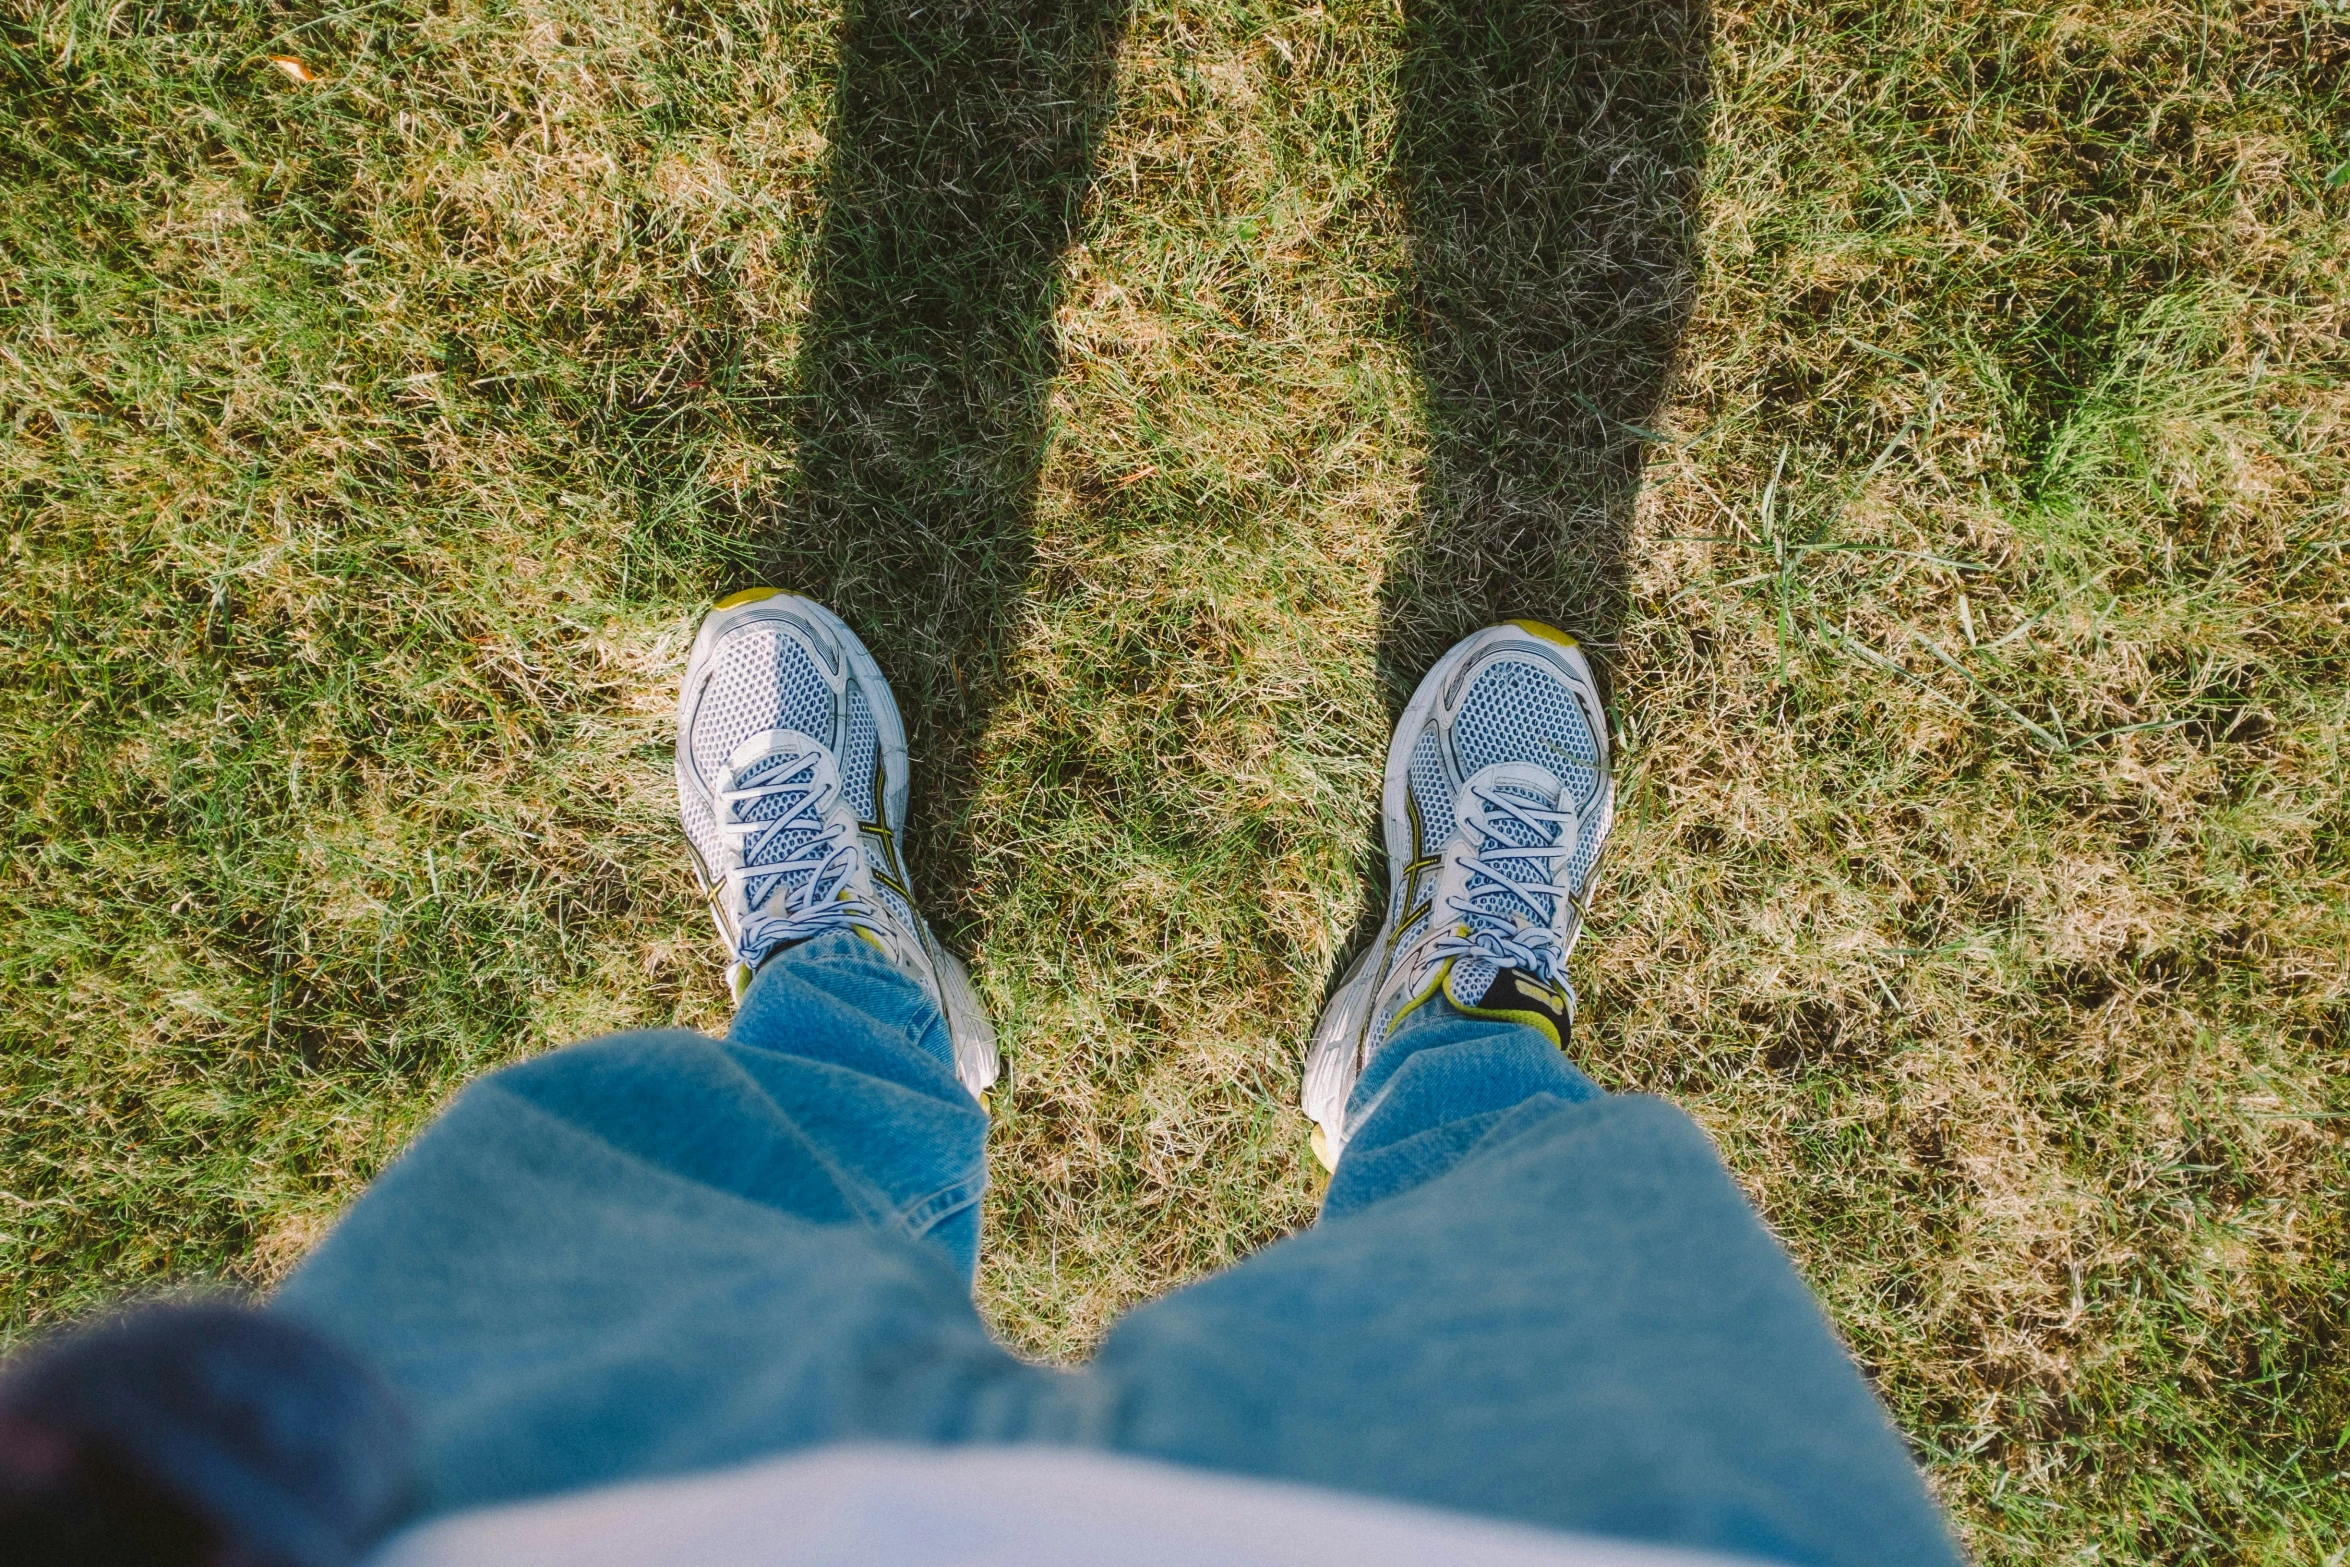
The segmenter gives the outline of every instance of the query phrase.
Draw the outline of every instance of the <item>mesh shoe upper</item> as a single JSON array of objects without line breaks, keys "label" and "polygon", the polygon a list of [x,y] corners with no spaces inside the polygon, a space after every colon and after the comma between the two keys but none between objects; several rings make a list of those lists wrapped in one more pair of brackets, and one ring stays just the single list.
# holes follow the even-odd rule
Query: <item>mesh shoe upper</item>
[{"label": "mesh shoe upper", "polygon": [[887,948],[914,935],[911,925],[879,917],[870,867],[860,843],[860,825],[843,792],[833,754],[824,744],[796,731],[774,730],[748,736],[721,770],[712,794],[722,856],[715,895],[737,964],[751,969],[778,946],[844,928],[858,928]]},{"label": "mesh shoe upper", "polygon": [[776,946],[847,924],[859,929],[929,990],[945,1015],[963,1079],[979,1094],[1000,1071],[994,1036],[959,963],[938,946],[912,904],[900,846],[907,808],[907,749],[896,705],[870,653],[837,617],[807,599],[756,590],[722,602],[703,623],[680,692],[676,770],[681,818],[696,870],[730,960],[730,980],[739,999],[757,963]]},{"label": "mesh shoe upper", "polygon": [[[699,680],[689,679],[681,706],[678,777],[681,818],[707,888],[715,883],[724,852],[711,792],[734,751],[753,735],[771,731],[795,731],[831,748],[841,738],[838,717],[846,683],[836,655],[831,659],[805,626],[780,613],[733,614],[722,608],[711,621],[732,620],[707,646],[696,645]],[[840,771],[851,806],[862,819],[872,819],[871,759],[864,761],[864,789],[859,792],[857,760],[840,747]],[[773,600],[736,607],[764,611]]]},{"label": "mesh shoe upper", "polygon": [[1344,979],[1318,1026],[1307,1069],[1306,1108],[1320,1126],[1318,1149],[1332,1163],[1344,1139],[1344,1105],[1367,1059],[1402,1017],[1441,988],[1462,1011],[1529,1022],[1563,1042],[1573,1003],[1563,964],[1580,930],[1581,910],[1613,814],[1604,720],[1590,666],[1570,640],[1549,628],[1521,622],[1490,628],[1457,644],[1423,681],[1399,724],[1389,758],[1384,817],[1391,876],[1386,920],[1375,945]]}]

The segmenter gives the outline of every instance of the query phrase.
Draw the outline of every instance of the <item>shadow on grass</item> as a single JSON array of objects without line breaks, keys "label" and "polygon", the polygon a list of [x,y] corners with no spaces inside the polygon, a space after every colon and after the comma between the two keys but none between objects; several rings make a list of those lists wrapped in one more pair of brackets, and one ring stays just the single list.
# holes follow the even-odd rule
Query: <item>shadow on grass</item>
[{"label": "shadow on grass", "polygon": [[[1507,618],[1537,618],[1577,635],[1606,683],[1624,610],[1632,517],[1646,447],[1696,290],[1695,201],[1707,108],[1710,19],[1706,0],[1408,0],[1398,169],[1410,231],[1415,342],[1425,401],[1428,453],[1418,506],[1384,580],[1377,673],[1391,716],[1399,716],[1421,676],[1460,637]],[[1384,849],[1374,824],[1370,881],[1350,952],[1375,936],[1387,902]]]},{"label": "shadow on grass", "polygon": [[1032,565],[1031,519],[1057,357],[1053,335],[1064,251],[1075,236],[1099,135],[1113,108],[1115,55],[1126,23],[1126,0],[857,0],[843,38],[816,276],[785,436],[799,454],[792,483],[762,530],[756,557],[762,579],[817,597],[842,614],[879,657],[906,717],[916,773],[909,858],[923,906],[950,929],[966,920],[967,859],[961,830],[974,777],[974,748],[996,700],[1011,623]]},{"label": "shadow on grass", "polygon": [[1709,20],[1704,0],[1409,0],[1398,167],[1410,226],[1418,357],[1425,388],[1429,454],[1417,517],[1385,582],[1379,673],[1391,710],[1399,713],[1420,676],[1460,636],[1502,619],[1533,616],[1583,639],[1604,671],[1623,614],[1629,529],[1646,442],[1694,296],[1694,202],[1706,109]]},{"label": "shadow on grass", "polygon": [[[967,921],[968,855],[961,828],[1032,555],[1030,526],[1056,359],[1052,329],[1062,270],[1110,113],[1127,0],[865,0],[852,6],[843,43],[813,299],[782,439],[799,453],[792,482],[760,529],[758,575],[834,605],[875,648],[905,709],[918,774],[910,855],[924,904],[950,929]],[[1430,455],[1419,507],[1386,577],[1378,674],[1393,709],[1450,641],[1496,619],[1527,614],[1568,627],[1605,659],[1623,612],[1625,549],[1645,440],[1693,294],[1693,194],[1705,107],[1707,19],[1702,0],[1409,0],[1398,163],[1411,229],[1419,360],[1427,392]]]}]

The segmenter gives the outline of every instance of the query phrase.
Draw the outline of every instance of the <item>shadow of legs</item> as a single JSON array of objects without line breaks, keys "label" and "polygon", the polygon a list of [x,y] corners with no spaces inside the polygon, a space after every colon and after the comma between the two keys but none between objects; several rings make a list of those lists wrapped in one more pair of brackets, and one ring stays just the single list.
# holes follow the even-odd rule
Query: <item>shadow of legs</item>
[{"label": "shadow of legs", "polygon": [[[1377,671],[1391,715],[1399,715],[1422,675],[1462,636],[1507,618],[1538,618],[1578,636],[1605,682],[1626,593],[1626,555],[1646,436],[1665,391],[1695,290],[1695,192],[1703,149],[1709,17],[1703,0],[1408,0],[1398,167],[1409,222],[1418,359],[1424,387],[1428,450],[1418,509],[1385,574]],[[1388,896],[1383,873],[1369,886],[1350,951],[1377,931]],[[1376,837],[1367,864],[1386,865]]]},{"label": "shadow of legs", "polygon": [[1410,223],[1420,366],[1426,388],[1429,455],[1415,526],[1386,578],[1379,671],[1391,708],[1399,711],[1422,673],[1460,636],[1501,619],[1530,616],[1563,626],[1590,645],[1602,667],[1623,613],[1624,563],[1644,437],[1662,396],[1694,291],[1694,193],[1704,130],[1708,21],[1703,0],[1409,0],[1399,165]]},{"label": "shadow of legs", "polygon": [[813,299],[788,416],[798,466],[758,547],[764,578],[819,598],[843,615],[878,655],[905,713],[916,774],[909,862],[931,916],[956,924],[955,893],[966,884],[959,832],[1012,618],[1029,571],[1031,515],[1056,354],[1053,330],[1063,252],[1076,233],[1096,139],[1110,112],[1125,0],[858,0],[846,22]]}]

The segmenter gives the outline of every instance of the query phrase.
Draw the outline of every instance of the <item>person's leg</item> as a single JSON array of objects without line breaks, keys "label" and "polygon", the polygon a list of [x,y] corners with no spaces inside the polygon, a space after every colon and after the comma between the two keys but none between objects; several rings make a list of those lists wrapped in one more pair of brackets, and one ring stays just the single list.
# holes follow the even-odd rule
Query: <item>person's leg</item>
[{"label": "person's leg", "polygon": [[380,1179],[282,1289],[275,1304],[367,1358],[404,1398],[417,1427],[427,1512],[639,1476],[697,1469],[811,1443],[862,1435],[927,1440],[987,1438],[1026,1401],[1012,1385],[1044,1376],[993,1346],[969,1303],[987,1114],[957,1079],[944,1027],[921,989],[849,931],[784,951],[762,968],[727,1041],[672,1030],[621,1035],[555,1052],[478,1082]]},{"label": "person's leg", "polygon": [[1044,1377],[992,1345],[970,1306],[987,1116],[979,1100],[999,1070],[993,1036],[961,972],[911,906],[901,848],[907,812],[907,747],[892,696],[869,652],[838,618],[807,600],[758,589],[722,600],[700,628],[681,687],[675,768],[686,844],[723,942],[740,1010],[726,1042],[672,1030],[623,1035],[553,1053],[475,1084],[368,1193],[283,1289],[279,1303],[374,1361],[408,1402],[419,1431],[426,1511],[715,1464],[856,1434],[939,1440],[1014,1432],[1019,1389]]},{"label": "person's leg", "polygon": [[1823,1563],[1950,1562],[1952,1552],[1901,1444],[1795,1274],[1691,1122],[1657,1099],[1603,1096],[1562,1054],[1574,1003],[1564,968],[1612,809],[1606,728],[1593,675],[1569,638],[1535,623],[1509,623],[1467,638],[1431,671],[1404,712],[1389,754],[1384,804],[1392,900],[1379,939],[1349,972],[1316,1029],[1303,1100],[1334,1173],[1319,1226],[1132,1316],[1113,1330],[1096,1365],[1119,1421],[1104,1440],[1132,1451],[1595,1532]]},{"label": "person's leg", "polygon": [[[428,1510],[714,1464],[833,1439],[1074,1442],[1568,1527],[1819,1562],[1948,1561],[1951,1553],[1896,1439],[1789,1268],[1691,1124],[1657,1101],[1603,1096],[1557,1052],[1571,998],[1559,971],[1572,931],[1605,809],[1605,759],[1554,734],[1526,760],[1456,769],[1455,799],[1412,820],[1457,821],[1441,856],[1403,844],[1388,956],[1316,1037],[1312,1109],[1341,1158],[1322,1225],[1131,1317],[1081,1377],[1023,1366],[988,1340],[967,1299],[983,1118],[959,1093],[993,1079],[994,1053],[938,1026],[955,1009],[924,932],[901,919],[791,947],[762,973],[727,1044],[671,1033],[624,1036],[546,1058],[479,1084],[386,1176],[287,1287],[282,1303],[375,1360],[413,1404],[424,1442]],[[840,860],[785,831],[833,781],[790,733],[747,738],[709,789],[729,841],[722,925],[747,970],[760,932],[798,931],[817,913],[875,918],[882,878],[842,884]],[[1529,632],[1446,685],[1475,699],[1495,666],[1521,695]]]},{"label": "person's leg", "polygon": [[1113,1330],[1095,1365],[1119,1422],[1104,1440],[1125,1451],[1210,1467],[1316,1483],[1563,1528],[1811,1563],[1950,1563],[1956,1558],[1909,1457],[1793,1270],[1688,1119],[1655,1098],[1603,1096],[1535,1029],[1460,1016],[1439,1000],[1405,1023],[1365,1081],[1372,1107],[1349,1139],[1318,1227],[1129,1316]]}]

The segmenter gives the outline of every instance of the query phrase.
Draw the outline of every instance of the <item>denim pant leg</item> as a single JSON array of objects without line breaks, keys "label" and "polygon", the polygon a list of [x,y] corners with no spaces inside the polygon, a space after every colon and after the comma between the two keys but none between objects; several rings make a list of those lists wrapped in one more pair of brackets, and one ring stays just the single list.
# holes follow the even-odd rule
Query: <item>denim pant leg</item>
[{"label": "denim pant leg", "polygon": [[991,1342],[970,1304],[987,1116],[956,1079],[944,1026],[921,992],[851,933],[791,948],[764,967],[725,1042],[674,1029],[625,1034],[553,1052],[475,1083],[363,1197],[278,1294],[276,1305],[372,1360],[404,1398],[419,1428],[424,1513],[642,1476],[689,1471],[834,1439],[987,1440],[1026,1434],[1032,1385],[1056,1376],[1018,1362]]},{"label": "denim pant leg", "polygon": [[1095,1362],[1118,1414],[1110,1446],[1209,1467],[1302,1480],[1567,1528],[1815,1564],[1949,1564],[1958,1560],[1906,1451],[1801,1282],[1691,1121],[1656,1098],[1605,1096],[1535,1030],[1463,1017],[1439,998],[1408,1019],[1357,1086],[1347,1143],[1317,1227],[1123,1319]]},{"label": "denim pant leg", "polygon": [[846,934],[795,949],[767,968],[724,1044],[676,1031],[625,1035],[551,1054],[476,1084],[369,1192],[283,1290],[278,1304],[367,1356],[405,1397],[421,1431],[426,1513],[628,1478],[704,1468],[831,1440],[1072,1442],[1592,1531],[1825,1563],[1954,1561],[1914,1470],[1800,1283],[1691,1124],[1656,1100],[1604,1097],[1534,1032],[1465,1018],[1432,1001],[1359,1085],[1355,1129],[1318,1227],[1125,1319],[1084,1375],[1023,1365],[989,1341],[968,1300],[986,1121],[955,1080],[943,1028],[917,991]]}]

